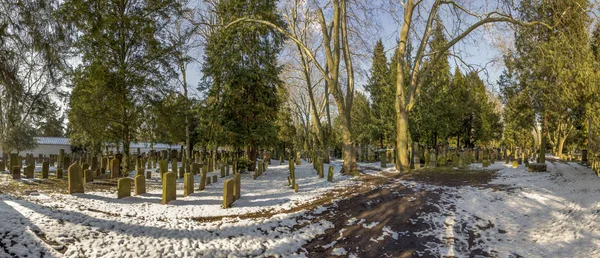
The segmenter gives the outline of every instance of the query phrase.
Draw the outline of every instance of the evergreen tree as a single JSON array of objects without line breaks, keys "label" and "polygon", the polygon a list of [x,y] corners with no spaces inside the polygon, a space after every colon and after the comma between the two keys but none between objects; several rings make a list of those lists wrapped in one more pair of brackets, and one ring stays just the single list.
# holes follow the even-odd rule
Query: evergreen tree
[{"label": "evergreen tree", "polygon": [[[418,96],[419,100],[409,115],[409,119],[411,125],[409,128],[413,141],[417,141],[427,143],[431,146],[437,145],[439,139],[446,139],[452,129],[450,128],[453,110],[449,109],[449,102],[448,96],[451,81],[450,70],[448,59],[449,54],[447,50],[438,61],[434,63],[427,61],[423,64],[431,67],[430,71],[424,80],[422,89]],[[429,46],[434,53],[447,44],[447,40],[444,34],[442,25],[438,16],[436,24],[433,29],[432,36]]]},{"label": "evergreen tree", "polygon": [[150,100],[169,90],[167,82],[172,74],[167,61],[169,49],[164,38],[167,18],[173,14],[176,6],[172,0],[133,0],[129,1],[89,0],[68,0],[63,4],[60,14],[64,22],[70,25],[74,29],[72,35],[74,46],[82,61],[75,71],[72,83],[73,91],[70,100],[69,120],[72,127],[71,136],[75,144],[81,144],[98,151],[100,146],[108,142],[121,143],[125,156],[129,155],[130,142],[135,141],[142,123],[143,112]]},{"label": "evergreen tree", "polygon": [[[215,30],[207,39],[203,69],[205,80],[204,89],[208,90],[207,103],[213,121],[224,129],[224,137],[218,140],[220,144],[226,144],[237,148],[242,147],[247,147],[247,153],[251,161],[256,161],[258,147],[266,145],[277,137],[277,128],[275,124],[280,103],[277,93],[282,84],[279,78],[281,68],[277,63],[277,55],[281,49],[283,41],[282,35],[263,25],[251,23],[244,23],[229,28]],[[258,1],[227,0],[218,2],[216,9],[218,18],[223,24],[227,24],[241,17],[250,17],[271,22],[280,26],[284,25],[274,0]],[[255,169],[251,164],[250,169]]]},{"label": "evergreen tree", "polygon": [[[582,117],[576,107],[581,105],[580,101],[584,100],[591,90],[593,75],[591,53],[589,43],[588,29],[590,24],[590,18],[587,12],[590,7],[589,0],[549,1],[529,0],[521,2],[521,18],[526,21],[540,21],[554,25],[551,29],[544,27],[519,27],[516,32],[516,48],[508,64],[513,65],[518,77],[518,91],[525,95],[524,99],[529,101],[541,125],[542,136],[540,149],[539,162],[544,162],[546,141],[551,135],[550,129],[560,130],[558,139],[554,142],[557,147],[557,156],[562,154],[561,142],[569,136],[571,130],[563,130],[564,125],[576,124]],[[550,125],[550,121],[560,124]]]},{"label": "evergreen tree", "polygon": [[382,41],[380,39],[376,44],[374,49],[369,81],[365,88],[370,95],[374,126],[373,127],[372,138],[378,143],[380,147],[384,147],[389,142],[390,136],[393,137],[389,132],[393,130],[393,113],[390,114],[390,108],[393,112],[393,99],[394,95],[391,91],[391,87],[389,79],[389,71]]}]

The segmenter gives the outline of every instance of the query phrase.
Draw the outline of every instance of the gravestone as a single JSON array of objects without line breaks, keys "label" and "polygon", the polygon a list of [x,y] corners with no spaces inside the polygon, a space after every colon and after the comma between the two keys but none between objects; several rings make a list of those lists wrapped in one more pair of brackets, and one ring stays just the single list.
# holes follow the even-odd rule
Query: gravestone
[{"label": "gravestone", "polygon": [[69,194],[80,193],[84,193],[83,179],[81,166],[76,163],[73,163],[68,169],[68,190]]},{"label": "gravestone", "polygon": [[48,161],[44,161],[43,163],[42,161],[42,172],[41,177],[42,179],[46,179],[48,178],[49,170],[49,163]]},{"label": "gravestone", "polygon": [[225,177],[226,176],[225,169],[225,164],[222,164],[220,168],[220,172],[221,178]]},{"label": "gravestone", "polygon": [[206,169],[207,165],[205,163],[204,167],[201,172],[200,181],[199,189],[197,190],[201,191],[205,189],[207,177],[207,173]]},{"label": "gravestone", "polygon": [[211,177],[209,176],[207,176],[206,181],[206,185],[210,185],[211,183]]},{"label": "gravestone", "polygon": [[224,182],[223,195],[223,208],[229,208],[234,201],[234,181],[231,179],[229,179]]},{"label": "gravestone", "polygon": [[4,161],[0,161],[0,171],[5,171],[6,166],[5,165]]},{"label": "gravestone", "polygon": [[329,166],[328,173],[328,180],[329,182],[333,182],[334,171],[334,167],[333,166]]},{"label": "gravestone", "polygon": [[518,168],[518,164],[519,165],[517,160],[513,160],[512,164],[512,168]]},{"label": "gravestone", "polygon": [[11,175],[12,173],[12,178],[13,180],[17,180],[21,178],[21,167],[19,166],[13,166],[12,168]]},{"label": "gravestone", "polygon": [[26,178],[34,178],[34,172],[35,166],[33,164],[29,164],[26,168],[25,166],[24,173]]},{"label": "gravestone", "polygon": [[172,172],[168,172],[163,175],[162,196],[161,204],[166,204],[173,200],[176,200],[176,175]]},{"label": "gravestone", "polygon": [[233,192],[234,200],[237,200],[241,198],[241,178],[240,174],[235,174],[233,177],[234,185]]},{"label": "gravestone", "polygon": [[111,169],[110,178],[115,178],[119,177],[120,173],[120,163],[119,159],[115,158],[114,157],[111,161]]},{"label": "gravestone", "polygon": [[61,168],[57,168],[56,171],[55,175],[56,179],[62,179],[63,177],[63,169]]},{"label": "gravestone", "polygon": [[168,162],[165,160],[161,160],[157,163],[159,163],[159,166],[160,176],[162,180],[163,175],[168,172]]},{"label": "gravestone", "polygon": [[218,178],[217,175],[213,175],[212,178],[212,183],[216,183]]},{"label": "gravestone", "polygon": [[139,175],[134,178],[134,189],[135,195],[138,195],[146,193],[146,184],[144,176],[140,175]]},{"label": "gravestone", "polygon": [[186,197],[193,193],[194,191],[194,175],[191,173],[186,173],[184,176],[184,197]]},{"label": "gravestone", "polygon": [[185,171],[183,166],[181,166],[177,172],[178,172],[178,178],[184,178]]},{"label": "gravestone", "polygon": [[94,171],[89,169],[88,170],[84,170],[84,181],[85,183],[92,182],[94,177]]},{"label": "gravestone", "polygon": [[131,179],[129,178],[122,178],[117,181],[118,185],[117,198],[120,199],[126,197],[130,197],[131,195]]}]

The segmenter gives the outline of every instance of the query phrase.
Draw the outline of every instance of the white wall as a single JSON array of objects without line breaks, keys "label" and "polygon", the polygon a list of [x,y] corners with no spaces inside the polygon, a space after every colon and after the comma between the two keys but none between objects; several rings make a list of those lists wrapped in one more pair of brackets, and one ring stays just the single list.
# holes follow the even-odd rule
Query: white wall
[{"label": "white wall", "polygon": [[66,154],[71,152],[71,146],[69,145],[46,145],[38,144],[38,146],[33,150],[25,151],[20,155],[24,156],[25,153],[33,153],[34,157],[36,157],[40,154],[45,155],[43,156],[48,156],[52,154],[58,155],[60,151],[60,149],[64,149]]}]

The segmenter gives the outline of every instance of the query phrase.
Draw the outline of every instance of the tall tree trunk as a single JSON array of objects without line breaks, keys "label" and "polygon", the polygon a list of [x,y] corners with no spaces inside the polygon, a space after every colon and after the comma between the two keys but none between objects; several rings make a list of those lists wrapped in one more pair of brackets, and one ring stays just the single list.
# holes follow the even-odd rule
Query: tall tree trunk
[{"label": "tall tree trunk", "polygon": [[545,163],[545,159],[546,141],[546,137],[544,137],[544,135],[547,129],[546,127],[547,125],[547,119],[545,113],[541,115],[544,117],[542,118],[543,120],[541,127],[541,133],[542,137],[541,139],[539,152],[538,163]]},{"label": "tall tree trunk", "polygon": [[396,160],[396,166],[397,170],[402,171],[407,171],[410,169],[410,165],[408,155],[408,118],[406,110],[403,104],[400,106],[397,99],[397,109],[399,109],[399,112],[397,112],[397,137],[396,142],[397,140],[397,150],[398,148],[397,154],[398,156]]},{"label": "tall tree trunk", "polygon": [[562,155],[564,144],[567,138],[565,135],[563,138],[562,136],[559,140],[557,151],[558,156],[556,157],[562,158]]}]

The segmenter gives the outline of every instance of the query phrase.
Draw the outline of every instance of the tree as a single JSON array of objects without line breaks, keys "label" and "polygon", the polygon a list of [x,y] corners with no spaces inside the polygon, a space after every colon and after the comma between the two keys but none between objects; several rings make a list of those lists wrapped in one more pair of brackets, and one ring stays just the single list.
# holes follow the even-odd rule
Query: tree
[{"label": "tree", "polygon": [[54,137],[64,137],[64,114],[61,113],[61,110],[56,103],[51,103],[47,108],[43,110],[42,119],[38,122],[36,126],[37,128],[36,132],[37,136]]},{"label": "tree", "polygon": [[[256,161],[257,153],[259,146],[267,145],[277,136],[277,128],[275,123],[280,103],[277,93],[282,84],[279,75],[281,69],[277,62],[277,55],[280,51],[283,41],[281,34],[266,27],[257,24],[245,23],[238,26],[216,30],[207,40],[203,69],[206,88],[208,92],[207,99],[208,108],[217,124],[223,127],[226,135],[221,142],[237,148],[247,146],[247,152],[251,161]],[[283,20],[277,12],[275,1],[253,1],[231,0],[218,3],[215,10],[219,18],[225,25],[241,17],[250,16],[265,20],[278,26],[284,26]],[[250,170],[254,170],[254,166],[250,166]]]},{"label": "tree", "polygon": [[394,96],[389,78],[389,69],[386,56],[385,55],[383,43],[380,38],[376,44],[373,53],[372,66],[370,71],[370,75],[368,83],[365,87],[365,91],[369,92],[373,116],[374,129],[372,137],[378,140],[380,148],[383,148],[391,143],[394,135],[390,133],[394,130],[393,117],[393,106]]},{"label": "tree", "polygon": [[352,121],[355,125],[352,132],[353,141],[357,144],[364,146],[369,144],[373,138],[373,117],[372,113],[373,109],[369,104],[368,98],[363,94],[359,92],[356,92],[353,106],[352,115]]},{"label": "tree", "polygon": [[[303,53],[314,63],[316,67],[323,76],[329,92],[334,98],[336,103],[339,119],[339,126],[341,133],[343,144],[343,162],[342,173],[349,174],[356,174],[356,159],[351,134],[351,114],[355,83],[354,80],[354,71],[349,44],[348,27],[348,1],[342,0],[333,0],[329,6],[333,7],[331,18],[331,22],[327,22],[322,8],[318,6],[316,14],[323,39],[323,51],[325,62],[323,63],[317,58],[315,52],[305,45],[303,41],[293,35],[283,26],[260,17],[254,17],[248,15],[229,22],[224,29],[240,26],[240,24],[253,23],[261,24],[274,29],[293,41],[301,48]],[[340,76],[342,71],[340,66],[342,60],[344,61],[346,84],[340,83]],[[300,4],[299,0],[296,4]]]},{"label": "tree", "polygon": [[[396,169],[401,170],[409,170],[408,145],[409,124],[408,115],[418,101],[418,96],[422,89],[426,76],[433,67],[423,63],[424,57],[429,57],[430,64],[436,64],[438,60],[444,57],[447,50],[478,28],[484,25],[501,22],[506,22],[519,25],[531,26],[540,24],[545,26],[549,25],[534,21],[520,21],[514,18],[508,13],[504,12],[501,5],[495,10],[481,14],[475,12],[455,1],[423,1],[405,0],[401,2],[404,12],[402,19],[403,23],[399,32],[398,55],[398,65],[396,71],[396,94],[395,103],[397,132],[396,137],[397,150]],[[432,27],[438,15],[445,16],[449,19],[461,19],[461,14],[469,17],[472,23],[462,19],[467,25],[462,22],[456,22],[459,26],[454,30],[446,30],[457,32],[453,35],[450,35],[447,43],[434,52],[426,47],[432,32]],[[418,33],[419,43],[411,66],[403,65],[408,63],[406,53],[410,30]],[[418,13],[428,12],[426,19],[419,19]],[[442,7],[448,7],[451,11],[441,14]],[[419,20],[424,20],[424,24],[417,24]],[[409,74],[409,79],[405,77]]]},{"label": "tree", "polygon": [[[452,89],[451,84],[450,67],[448,59],[449,51],[444,51],[436,63],[430,63],[432,60],[426,60],[425,65],[432,66],[424,80],[423,86],[419,95],[417,103],[414,108],[409,114],[409,120],[412,126],[409,129],[413,141],[427,143],[431,146],[436,146],[439,139],[446,140],[455,127],[453,129],[453,123],[457,117],[455,112],[460,112],[461,107],[454,109],[449,106],[461,102],[460,99],[453,99],[449,97]],[[433,29],[432,38],[429,44],[430,51],[435,53],[443,50],[442,48],[447,44],[447,40],[444,34],[440,18],[436,18],[436,24]]]},{"label": "tree", "polygon": [[169,91],[167,82],[173,74],[167,60],[171,50],[164,39],[166,24],[176,8],[176,4],[170,0],[93,1],[87,0],[67,0],[61,7],[60,18],[74,29],[71,35],[74,48],[81,58],[81,64],[76,68],[72,83],[73,91],[70,100],[69,120],[73,129],[71,135],[77,143],[93,146],[96,151],[98,146],[110,142],[117,144],[121,142],[127,160],[130,142],[135,140],[140,126],[143,110],[147,108],[150,99],[157,94]]},{"label": "tree", "polygon": [[55,1],[35,1],[1,1],[0,6],[0,147],[5,152],[29,150],[35,146],[35,130],[34,125],[42,123],[47,118],[45,110],[52,107],[53,101],[62,97],[63,93],[60,89],[64,75],[63,70],[66,65],[61,53],[67,52],[66,46],[63,42],[64,38],[64,32],[63,28],[53,15],[55,7],[59,4]]},{"label": "tree", "polygon": [[538,162],[545,162],[546,140],[551,140],[551,144],[556,145],[557,156],[562,155],[562,148],[567,137],[574,131],[571,125],[582,119],[584,113],[580,111],[581,101],[586,99],[591,90],[593,75],[592,63],[588,32],[590,19],[587,13],[590,6],[588,0],[552,1],[553,2],[529,0],[521,2],[520,14],[522,19],[528,21],[542,21],[549,24],[555,24],[552,28],[538,27],[519,27],[515,34],[515,51],[511,53],[511,59],[509,65],[513,66],[518,76],[519,90],[529,102],[541,127],[541,144]]}]

